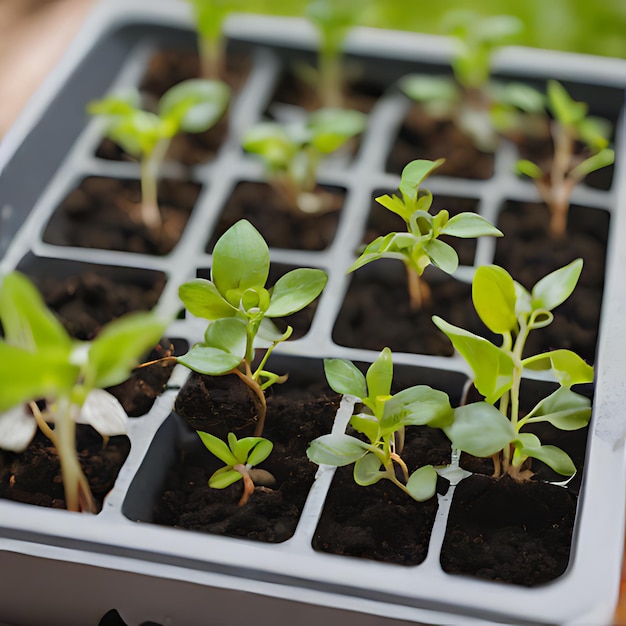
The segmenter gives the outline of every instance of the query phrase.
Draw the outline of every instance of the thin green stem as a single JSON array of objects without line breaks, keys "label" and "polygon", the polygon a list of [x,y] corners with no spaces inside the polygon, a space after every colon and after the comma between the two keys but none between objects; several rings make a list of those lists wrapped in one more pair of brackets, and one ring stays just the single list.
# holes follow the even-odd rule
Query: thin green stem
[{"label": "thin green stem", "polygon": [[341,78],[340,49],[333,45],[325,45],[320,49],[319,58],[319,71],[320,89],[319,93],[322,107],[335,108],[342,108],[343,102]]},{"label": "thin green stem", "polygon": [[143,222],[150,230],[159,232],[162,228],[162,218],[158,203],[158,177],[160,168],[170,144],[171,139],[161,139],[156,145],[151,153],[141,161],[141,190],[142,194],[141,207],[141,218]]}]

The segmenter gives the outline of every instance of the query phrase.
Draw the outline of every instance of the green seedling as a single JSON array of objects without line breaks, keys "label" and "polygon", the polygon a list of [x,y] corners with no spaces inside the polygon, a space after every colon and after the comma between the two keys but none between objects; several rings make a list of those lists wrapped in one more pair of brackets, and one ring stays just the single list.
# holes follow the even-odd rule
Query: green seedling
[{"label": "green seedling", "polygon": [[532,119],[543,112],[543,96],[531,87],[520,83],[503,84],[490,79],[490,68],[493,55],[500,47],[509,42],[523,29],[523,24],[515,17],[507,15],[484,17],[470,11],[454,11],[446,16],[444,27],[453,37],[455,46],[452,61],[453,77],[436,76],[416,74],[403,77],[399,84],[402,91],[413,100],[423,105],[428,113],[434,118],[451,120],[464,133],[468,136],[479,150],[490,152],[495,150],[498,140],[498,133],[517,134],[521,128],[532,127]]},{"label": "green seedling", "polygon": [[[550,233],[553,238],[560,238],[565,234],[571,195],[575,186],[589,174],[610,165],[614,162],[614,151],[608,147],[611,125],[607,120],[587,115],[589,106],[585,103],[574,101],[564,87],[556,81],[552,80],[547,83],[547,107],[552,117],[550,128],[554,146],[553,155],[548,167],[544,168],[529,160],[521,160],[517,162],[517,171],[533,179],[541,195],[551,211]],[[583,153],[576,153],[577,144],[583,144]]]},{"label": "green seedling", "polygon": [[315,27],[319,36],[317,82],[320,102],[323,107],[339,107],[343,106],[341,57],[345,40],[350,31],[363,18],[364,6],[363,0],[309,0],[305,10],[305,15]]},{"label": "green seedling", "polygon": [[140,92],[132,91],[122,95],[112,95],[88,104],[88,113],[105,118],[105,135],[119,145],[129,154],[141,162],[141,220],[151,230],[160,231],[162,227],[162,217],[158,206],[157,185],[159,171],[172,139],[181,132],[198,133],[208,130],[221,118],[229,102],[230,91],[227,85],[218,81],[191,79],[177,84],[166,92],[159,101],[157,113],[141,110]]},{"label": "green seedling", "polygon": [[296,212],[315,214],[330,210],[328,200],[324,195],[316,192],[318,167],[323,159],[343,146],[352,138],[364,131],[367,116],[357,111],[337,109],[321,109],[309,115],[306,121],[283,125],[272,122],[262,122],[254,126],[245,133],[242,143],[245,150],[261,157],[266,167],[269,182],[284,199],[288,208]]},{"label": "green seedling", "polygon": [[465,238],[484,236],[503,236],[500,231],[479,215],[469,212],[464,212],[450,218],[448,210],[441,210],[435,216],[429,213],[433,198],[431,191],[419,189],[423,181],[443,163],[444,158],[436,161],[420,160],[412,161],[403,170],[399,187],[400,195],[385,195],[375,198],[377,202],[403,219],[407,227],[407,232],[392,232],[377,238],[365,247],[361,255],[347,271],[351,272],[373,261],[383,258],[400,259],[406,267],[411,308],[417,310],[430,303],[430,289],[421,276],[430,263],[450,274],[454,273],[459,265],[458,255],[452,247],[438,238],[443,235]]},{"label": "green seedling", "polygon": [[201,67],[201,76],[206,79],[217,80],[223,77],[225,66],[225,41],[223,33],[223,24],[228,15],[237,9],[240,4],[237,0],[185,0],[191,5],[198,35],[198,44]]},{"label": "green seedling", "polygon": [[[196,344],[183,356],[171,357],[197,373],[217,376],[231,373],[238,376],[257,396],[259,410],[254,436],[261,436],[265,422],[266,404],[264,391],[273,384],[285,380],[287,376],[280,376],[265,369],[266,361],[276,346],[290,337],[293,329],[289,326],[282,334],[271,320],[289,315],[304,308],[320,295],[327,281],[327,274],[320,269],[302,268],[293,270],[282,276],[271,289],[266,287],[270,266],[269,250],[265,241],[256,229],[246,220],[240,220],[221,236],[212,252],[211,280],[195,279],[180,286],[179,295],[186,308],[192,315],[209,321],[202,341]],[[254,350],[262,345],[267,349],[258,366],[253,371]]]},{"label": "green seedling", "polygon": [[[0,341],[0,447],[17,452],[23,451],[29,444],[38,426],[54,445],[59,456],[67,508],[72,511],[97,512],[88,482],[80,466],[75,447],[75,423],[90,423],[106,440],[109,436],[126,433],[127,416],[117,400],[103,389],[117,384],[128,378],[141,355],[158,342],[166,326],[153,313],[135,313],[109,323],[92,342],[83,342],[72,339],[55,316],[46,306],[38,291],[26,277],[16,272],[3,276],[0,286],[0,315],[4,336]],[[37,401],[45,400],[46,410],[40,410]],[[54,429],[49,426],[49,422],[54,422]]]},{"label": "green seedling", "polygon": [[[321,436],[312,442],[307,450],[308,458],[315,463],[338,467],[354,464],[353,476],[356,483],[362,486],[371,485],[383,479],[389,480],[416,501],[428,500],[435,494],[437,474],[432,465],[425,465],[410,473],[401,456],[406,427],[427,425],[438,429],[452,423],[453,412],[447,395],[443,392],[421,385],[408,388],[391,396],[393,369],[391,350],[385,348],[370,367],[365,375],[350,361],[338,359],[327,359],[324,363],[327,380],[332,389],[338,393],[356,397],[362,405],[362,412],[353,414],[349,423],[355,430],[365,436],[366,440],[342,433],[333,433]],[[396,475],[396,466],[400,469],[403,480],[399,480]]]},{"label": "green seedling", "polygon": [[[527,480],[533,473],[525,467],[526,460],[534,458],[542,461],[564,477],[573,475],[576,469],[569,455],[556,446],[544,445],[534,433],[522,432],[524,427],[532,423],[548,422],[558,429],[568,431],[582,428],[588,424],[591,414],[591,401],[570,389],[573,385],[593,382],[594,370],[571,350],[559,349],[528,356],[523,353],[529,333],[547,326],[553,321],[553,310],[568,298],[576,286],[583,264],[580,258],[542,278],[529,293],[503,269],[495,265],[483,266],[477,269],[472,286],[472,298],[477,313],[489,330],[503,338],[499,346],[484,338],[448,323],[435,315],[432,320],[448,337],[472,370],[474,385],[485,400],[456,408],[453,423],[444,430],[456,448],[478,457],[494,457],[494,476],[509,475],[519,481]],[[551,372],[558,383],[558,389],[540,401],[525,415],[520,414],[520,387],[524,371]]]},{"label": "green seedling", "polygon": [[223,489],[231,485],[239,480],[243,480],[244,487],[243,494],[239,502],[239,506],[245,505],[255,488],[255,473],[262,472],[272,479],[268,472],[251,469],[267,458],[273,449],[273,442],[261,437],[246,437],[238,440],[233,433],[228,433],[228,444],[216,437],[206,432],[196,431],[206,448],[226,465],[218,470],[210,477],[208,485],[212,488]]}]

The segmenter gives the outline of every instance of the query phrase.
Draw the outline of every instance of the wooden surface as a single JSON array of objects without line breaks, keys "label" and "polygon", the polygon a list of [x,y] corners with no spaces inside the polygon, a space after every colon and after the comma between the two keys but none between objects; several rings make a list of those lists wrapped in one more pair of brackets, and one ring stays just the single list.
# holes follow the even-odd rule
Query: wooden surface
[{"label": "wooden surface", "polygon": [[[0,0],[0,139],[10,126],[35,90],[60,57],[70,40],[80,27],[95,0]],[[626,626],[626,567],[622,574],[621,594],[614,621],[614,626]],[[621,550],[623,546],[616,546],[616,550]]]}]

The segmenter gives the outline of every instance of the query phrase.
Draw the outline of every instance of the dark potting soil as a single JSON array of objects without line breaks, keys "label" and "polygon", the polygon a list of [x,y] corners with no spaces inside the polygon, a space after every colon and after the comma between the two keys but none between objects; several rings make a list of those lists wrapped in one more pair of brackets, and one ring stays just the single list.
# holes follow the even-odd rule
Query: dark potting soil
[{"label": "dark potting soil", "polygon": [[443,157],[447,161],[435,172],[438,174],[470,179],[486,179],[492,176],[494,171],[494,154],[478,151],[468,137],[464,134],[450,121],[432,119],[420,106],[412,105],[403,121],[398,135],[389,154],[386,167],[389,172],[400,174],[405,166],[412,160],[421,159],[436,160]]},{"label": "dark potting soil", "polygon": [[[426,558],[430,537],[438,506],[436,496],[424,502],[416,502],[389,481],[383,480],[366,487],[358,486],[353,480],[353,466],[337,468],[312,543],[314,550],[405,565],[418,565]],[[425,427],[407,428],[405,447],[402,454],[410,472],[426,464],[442,465],[450,462],[450,443],[441,431]],[[440,481],[439,490],[444,492],[447,487],[446,481]]]},{"label": "dark potting soil", "polygon": [[570,208],[567,234],[556,241],[548,236],[549,209],[543,204],[509,202],[499,216],[498,227],[506,236],[496,243],[495,263],[503,267],[520,283],[529,290],[541,278],[580,257],[584,262],[582,274],[572,295],[554,311],[554,321],[544,329],[538,330],[530,334],[525,355],[535,354],[543,350],[563,348],[573,350],[589,363],[594,363],[604,283],[606,248],[608,236],[609,215],[606,211],[575,206]]},{"label": "dark potting soil", "polygon": [[354,272],[332,334],[333,340],[340,345],[377,350],[388,347],[393,351],[446,356],[453,355],[453,348],[447,337],[439,331],[432,321],[431,316],[436,314],[451,323],[482,335],[487,331],[473,310],[470,285],[448,277],[435,281],[433,273],[425,272],[424,277],[428,282],[432,292],[432,304],[414,312],[410,307],[406,275],[402,261],[386,260],[373,263]]},{"label": "dark potting soil", "polygon": [[161,230],[155,231],[148,228],[142,223],[140,216],[141,191],[139,181],[98,177],[90,177],[83,180],[78,187],[67,196],[53,214],[44,231],[43,241],[55,245],[114,250],[155,255],[169,254],[179,240],[200,192],[200,185],[194,183],[163,179],[159,184],[159,206],[163,222]]},{"label": "dark potting soil", "polygon": [[[60,466],[55,448],[52,444],[39,430],[32,442],[24,453],[16,453],[0,450],[0,497],[25,503],[55,508],[65,508],[65,504]],[[77,429],[77,451],[79,459],[99,509],[107,493],[112,489],[118,474],[130,450],[130,440],[125,436],[112,436],[104,447],[102,437],[90,426],[78,424]]]},{"label": "dark potting soil", "polygon": [[[154,512],[155,523],[211,533],[275,543],[288,540],[293,534],[317,469],[307,458],[305,451],[310,441],[331,429],[339,398],[322,385],[315,385],[306,390],[289,388],[286,382],[279,390],[269,390],[265,434],[275,445],[269,458],[258,466],[274,474],[277,482],[273,488],[257,487],[245,506],[237,506],[243,490],[240,481],[223,490],[208,488],[208,479],[221,465],[198,439],[193,449],[181,451],[179,462],[170,469],[161,495]],[[248,420],[244,418],[233,417],[233,427]],[[218,436],[231,428],[227,425],[214,431]],[[251,430],[241,429],[237,437],[251,435]],[[229,379],[240,382],[235,376],[224,376],[223,380]]]},{"label": "dark potting soil", "polygon": [[322,250],[328,247],[334,238],[345,192],[336,188],[323,188],[321,193],[330,193],[333,210],[322,214],[301,214],[289,209],[284,200],[267,183],[241,182],[234,189],[222,212],[214,233],[207,246],[207,252],[212,251],[216,241],[228,228],[241,219],[248,219],[262,235],[270,247],[303,250]]},{"label": "dark potting soil", "polygon": [[441,555],[441,566],[449,574],[463,574],[525,586],[541,585],[560,576],[568,566],[577,498],[565,488],[541,482],[517,483],[507,476],[497,481],[485,476],[474,476],[464,479],[455,489]]}]

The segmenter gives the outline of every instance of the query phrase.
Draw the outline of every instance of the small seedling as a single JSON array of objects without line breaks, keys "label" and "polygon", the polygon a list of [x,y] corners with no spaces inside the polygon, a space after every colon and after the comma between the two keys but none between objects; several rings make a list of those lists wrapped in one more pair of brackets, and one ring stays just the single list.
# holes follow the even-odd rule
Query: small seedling
[{"label": "small seedling", "polygon": [[[276,345],[288,339],[294,329],[290,327],[282,334],[270,320],[289,315],[304,308],[320,295],[327,281],[327,274],[320,269],[303,268],[292,270],[280,278],[271,289],[266,288],[270,265],[269,250],[261,235],[247,220],[240,220],[221,236],[213,250],[211,273],[211,280],[195,279],[180,286],[179,295],[187,310],[195,316],[209,321],[202,341],[192,346],[186,354],[175,359],[197,373],[217,376],[231,373],[238,376],[257,395],[259,408],[255,436],[261,436],[265,422],[266,405],[264,389],[287,378],[265,370],[265,365]],[[259,340],[268,348],[256,369],[251,369]]]},{"label": "small seedling", "polygon": [[[272,442],[262,437],[248,437],[238,440],[233,433],[228,433],[228,444],[216,437],[206,432],[196,431],[206,448],[226,465],[218,470],[210,477],[208,485],[212,488],[223,489],[240,480],[244,482],[244,490],[238,506],[244,506],[255,489],[254,479],[256,472],[252,468],[266,459],[274,448]],[[263,472],[270,477],[269,473]]]},{"label": "small seedling", "polygon": [[497,145],[498,133],[513,134],[528,125],[532,116],[541,114],[543,110],[543,96],[530,86],[519,83],[502,84],[490,79],[490,68],[493,55],[502,45],[510,42],[523,28],[523,24],[515,17],[507,15],[484,17],[470,11],[453,11],[446,16],[444,27],[454,38],[455,49],[452,63],[453,77],[435,76],[418,74],[405,76],[399,83],[402,91],[413,100],[422,104],[430,115],[437,119],[449,119],[470,138],[477,148],[485,152],[493,152]]},{"label": "small seedling", "polygon": [[309,0],[305,10],[305,15],[315,27],[319,37],[317,82],[320,102],[323,107],[341,107],[343,103],[341,58],[344,42],[351,29],[363,18],[364,4],[363,0]]},{"label": "small seedling", "polygon": [[[391,351],[386,347],[369,368],[365,376],[352,362],[339,359],[326,359],[324,363],[327,380],[332,389],[338,393],[355,396],[363,406],[363,412],[353,414],[350,421],[351,427],[366,437],[367,441],[342,433],[333,433],[321,436],[312,442],[307,450],[308,458],[315,463],[338,467],[354,464],[353,476],[356,483],[363,486],[371,485],[383,479],[389,480],[416,501],[426,501],[435,495],[437,474],[432,465],[425,465],[410,473],[401,455],[406,427],[427,425],[439,429],[452,423],[453,413],[447,394],[423,385],[408,388],[391,396],[393,368]],[[396,477],[396,465],[401,471],[403,481]]]},{"label": "small seedling", "polygon": [[316,214],[330,210],[328,200],[324,195],[316,192],[318,167],[324,158],[344,146],[346,142],[363,131],[366,124],[366,116],[358,111],[335,109],[321,109],[311,114],[304,122],[283,125],[272,122],[262,122],[249,129],[243,137],[242,144],[246,151],[259,155],[265,163],[269,182],[285,200],[290,210],[303,213]]},{"label": "small seedling", "polygon": [[[35,434],[37,425],[53,443],[59,456],[67,509],[74,511],[97,512],[91,491],[78,459],[75,447],[75,423],[89,423],[106,439],[111,436],[125,433],[127,417],[119,402],[103,389],[126,380],[142,354],[157,343],[166,327],[153,313],[134,313],[105,325],[96,340],[87,343],[73,340],[44,302],[37,290],[25,276],[15,272],[3,277],[0,286],[0,315],[4,336],[0,343],[0,447],[17,452],[25,450]],[[37,403],[45,399],[46,409],[42,411]],[[55,422],[54,430],[47,422]]]},{"label": "small seedling", "polygon": [[223,32],[223,24],[228,15],[237,9],[240,3],[236,0],[186,0],[191,5],[198,33],[198,44],[201,67],[201,74],[204,79],[218,80],[223,77],[225,66],[225,44]]},{"label": "small seedling", "polygon": [[[552,80],[547,83],[547,107],[553,118],[550,125],[554,148],[552,159],[546,169],[529,160],[520,160],[517,164],[517,171],[533,179],[541,195],[551,211],[550,233],[553,238],[561,238],[565,233],[572,191],[588,174],[608,166],[614,162],[614,151],[608,147],[611,127],[607,120],[587,115],[588,104],[574,101],[564,87],[556,81]],[[583,153],[576,153],[577,144],[583,144]]]},{"label": "small seedling", "polygon": [[210,129],[222,116],[228,104],[230,91],[227,85],[218,81],[191,79],[182,82],[168,90],[159,101],[157,113],[141,110],[140,92],[132,91],[122,95],[112,95],[88,104],[88,112],[92,115],[102,116],[105,121],[105,135],[124,149],[127,153],[141,161],[141,219],[148,228],[159,232],[163,225],[157,197],[157,182],[159,170],[172,140],[179,132],[199,133]]},{"label": "small seedling", "polygon": [[422,277],[424,271],[431,263],[449,274],[454,273],[458,266],[458,255],[452,247],[438,238],[443,235],[465,238],[472,238],[482,236],[502,236],[501,232],[482,217],[474,213],[464,212],[450,218],[448,210],[441,210],[436,216],[429,213],[433,198],[431,191],[419,189],[422,182],[443,163],[444,158],[436,161],[420,160],[412,161],[403,170],[399,187],[400,197],[386,195],[376,198],[377,202],[403,219],[406,224],[407,232],[392,232],[377,238],[365,247],[361,255],[347,271],[351,272],[373,261],[383,258],[392,258],[401,260],[406,268],[411,306],[412,310],[417,310],[430,303],[430,289]]},{"label": "small seedling", "polygon": [[[488,329],[502,337],[502,344],[498,346],[484,338],[452,325],[435,315],[432,320],[448,337],[472,370],[474,386],[486,400],[459,407],[455,411],[453,424],[443,428],[455,448],[478,457],[493,457],[495,477],[507,474],[519,481],[528,480],[533,473],[524,465],[529,458],[539,459],[561,475],[570,476],[577,470],[568,454],[556,446],[544,445],[535,434],[521,431],[527,425],[546,421],[558,429],[567,431],[580,429],[588,424],[591,414],[591,403],[589,399],[571,390],[572,385],[593,382],[593,369],[571,350],[559,349],[526,357],[524,350],[529,333],[547,326],[553,321],[553,310],[568,298],[576,286],[583,264],[580,258],[539,280],[530,293],[517,282],[502,268],[494,265],[478,267],[472,285],[472,297],[476,311]],[[525,415],[520,414],[520,386],[526,370],[551,372],[558,383],[558,389],[540,401]]]}]

